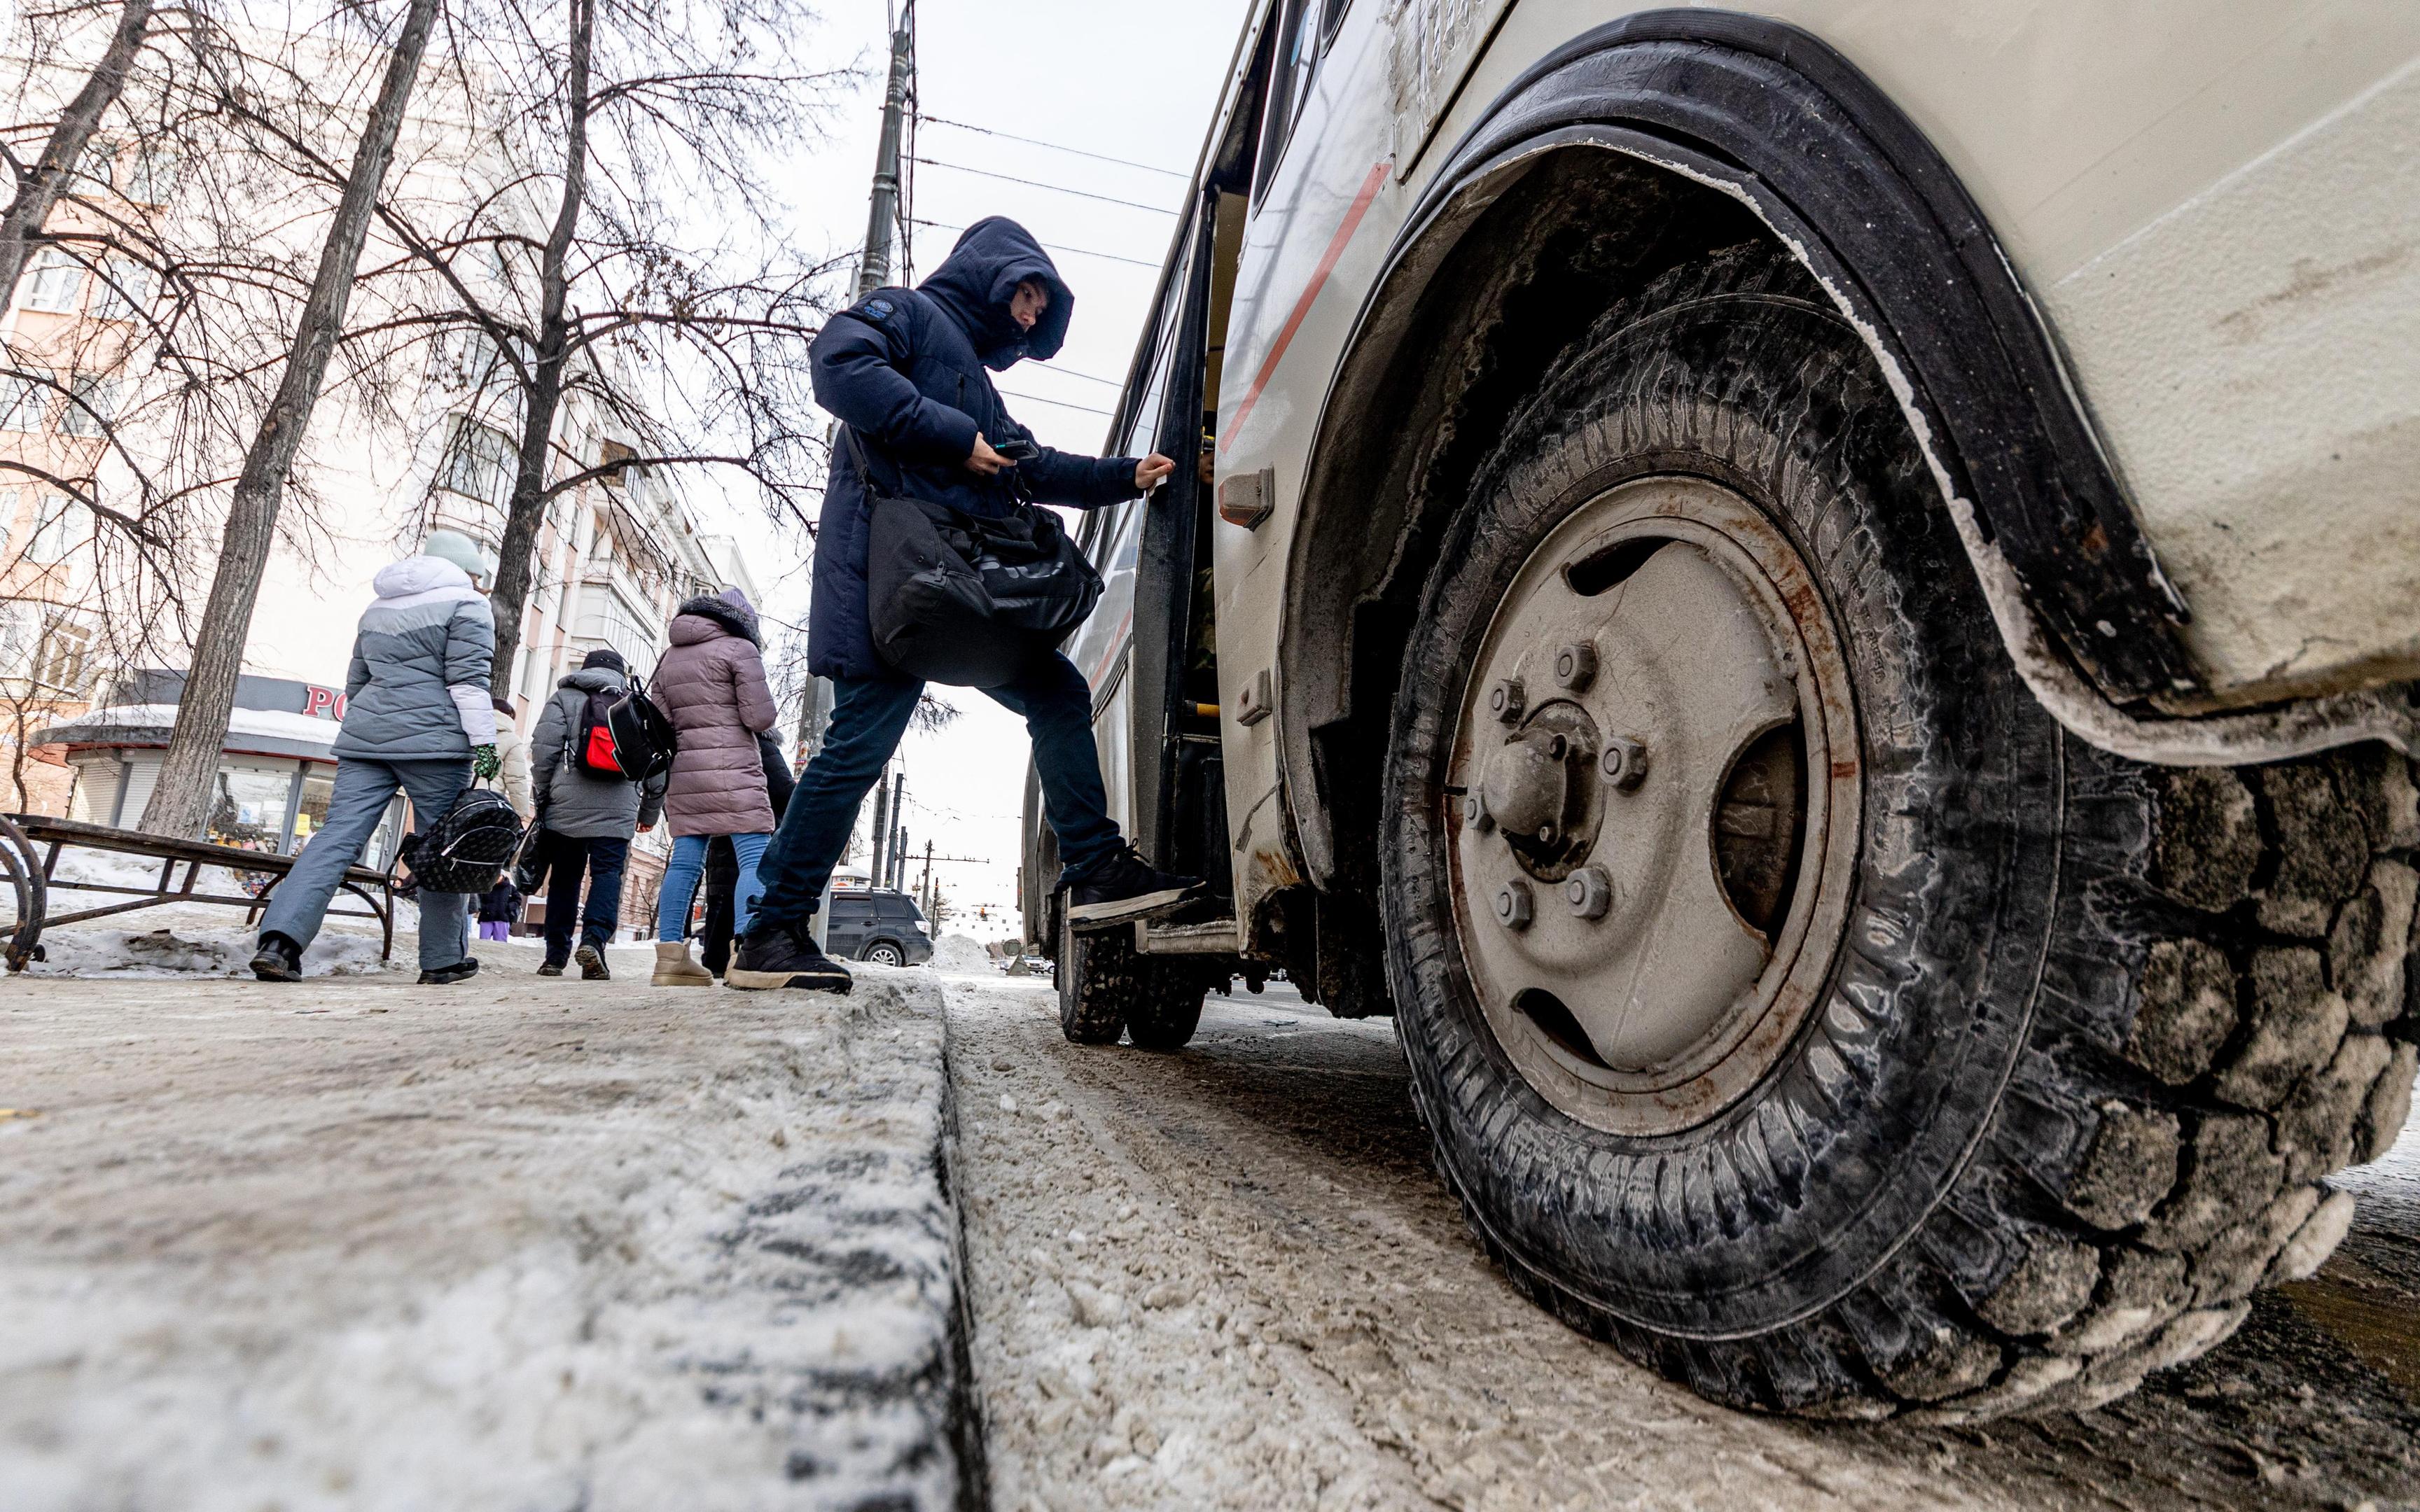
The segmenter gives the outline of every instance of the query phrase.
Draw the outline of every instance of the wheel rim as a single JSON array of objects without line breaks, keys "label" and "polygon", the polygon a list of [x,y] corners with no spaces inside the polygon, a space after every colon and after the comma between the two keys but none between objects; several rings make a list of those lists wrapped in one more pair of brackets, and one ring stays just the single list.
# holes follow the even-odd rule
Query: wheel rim
[{"label": "wheel rim", "polygon": [[890,965],[896,965],[901,964],[900,952],[889,946],[877,946],[872,953],[872,958],[876,963]]},{"label": "wheel rim", "polygon": [[1838,951],[1854,871],[1862,785],[1852,687],[1837,629],[1796,548],[1764,514],[1733,490],[1702,478],[1654,477],[1625,483],[1580,505],[1544,540],[1512,579],[1483,639],[1459,714],[1447,780],[1455,921],[1469,983],[1498,1041],[1525,1080],[1561,1111],[1590,1125],[1629,1135],[1675,1133],[1705,1122],[1751,1088],[1791,1045]]}]

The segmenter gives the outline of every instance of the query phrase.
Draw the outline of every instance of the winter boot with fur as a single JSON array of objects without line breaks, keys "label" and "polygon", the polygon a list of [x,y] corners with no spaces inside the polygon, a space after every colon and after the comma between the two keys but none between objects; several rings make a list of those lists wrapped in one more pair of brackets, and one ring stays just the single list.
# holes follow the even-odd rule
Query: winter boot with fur
[{"label": "winter boot with fur", "polygon": [[656,946],[657,959],[651,980],[653,986],[712,986],[715,980],[707,968],[690,959],[689,943],[685,940],[675,942],[658,942]]}]

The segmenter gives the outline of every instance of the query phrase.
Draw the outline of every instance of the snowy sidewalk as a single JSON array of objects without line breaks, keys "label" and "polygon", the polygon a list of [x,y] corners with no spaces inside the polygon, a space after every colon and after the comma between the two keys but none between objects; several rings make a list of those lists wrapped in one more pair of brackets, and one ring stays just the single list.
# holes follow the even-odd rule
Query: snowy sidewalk
[{"label": "snowy sidewalk", "polygon": [[956,1222],[946,1197],[942,1007],[930,972],[863,969],[851,998],[548,980],[509,969],[453,989],[420,989],[395,976],[318,979],[280,990],[247,982],[101,980],[0,981],[0,1500],[11,1508],[873,1508],[946,1512],[980,1476],[965,1399]]}]

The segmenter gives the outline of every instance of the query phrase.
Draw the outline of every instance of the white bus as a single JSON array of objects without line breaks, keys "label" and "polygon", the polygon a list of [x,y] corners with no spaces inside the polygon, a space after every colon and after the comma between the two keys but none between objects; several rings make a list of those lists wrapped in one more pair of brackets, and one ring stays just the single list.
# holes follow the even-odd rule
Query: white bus
[{"label": "white bus", "polygon": [[1958,1416],[2101,1403],[2229,1335],[2256,1287],[2314,1269],[2350,1220],[2325,1175],[2384,1150],[2407,1114],[2420,1022],[2406,994],[2420,827],[2411,770],[2420,616],[2420,8],[2359,0],[1945,7],[1916,0],[1633,11],[1606,0],[1269,0],[1248,23],[1109,446],[1209,457],[1202,473],[1091,523],[1109,594],[1069,650],[1093,683],[1112,808],[1155,861],[1214,880],[1201,915],[1097,936],[1064,934],[1047,826],[1029,823],[1028,918],[1051,937],[1069,1038],[1181,1045],[1209,981],[1280,970],[1338,1015],[1394,1014],[1439,1166],[1489,1251],[1542,1305],[1721,1402],[1809,1414]]}]

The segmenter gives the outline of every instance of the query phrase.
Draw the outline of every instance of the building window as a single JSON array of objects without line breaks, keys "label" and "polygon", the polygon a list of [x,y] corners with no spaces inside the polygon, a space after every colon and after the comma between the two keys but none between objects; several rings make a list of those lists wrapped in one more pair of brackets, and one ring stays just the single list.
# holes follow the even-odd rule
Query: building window
[{"label": "building window", "polygon": [[73,378],[70,387],[70,401],[63,407],[60,428],[67,434],[82,437],[96,437],[104,434],[110,422],[114,420],[117,385],[114,378],[87,374]]},{"label": "building window", "polygon": [[88,533],[84,506],[61,496],[43,497],[38,504],[34,531],[25,547],[24,559],[31,563],[49,565],[64,561],[74,547],[83,543]]},{"label": "building window", "polygon": [[121,161],[124,196],[131,202],[143,205],[163,205],[173,192],[178,177],[178,163],[174,153],[152,149],[139,149]]},{"label": "building window", "polygon": [[635,676],[642,668],[652,665],[658,654],[656,629],[609,584],[597,586],[582,596],[582,614],[578,629],[578,639],[602,642],[621,655]]},{"label": "building window", "polygon": [[43,248],[24,275],[24,294],[20,302],[24,309],[53,313],[70,313],[76,308],[85,269],[62,248]]},{"label": "building window", "polygon": [[136,320],[151,306],[155,286],[154,273],[147,266],[128,258],[110,258],[102,269],[103,285],[94,313],[98,318],[112,320]]},{"label": "building window", "polygon": [[47,687],[79,693],[85,688],[92,637],[89,629],[67,620],[53,622],[37,653],[34,675],[37,682]]},{"label": "building window", "polygon": [[36,368],[15,372],[0,373],[0,430],[31,432],[42,430],[53,393],[48,374]]},{"label": "building window", "polygon": [[229,761],[217,771],[206,838],[213,842],[275,854],[285,849],[288,810],[294,784],[295,763],[271,764]]},{"label": "building window", "polygon": [[441,486],[504,509],[509,501],[517,460],[516,449],[503,431],[466,418],[458,426],[455,442],[441,476]]}]

